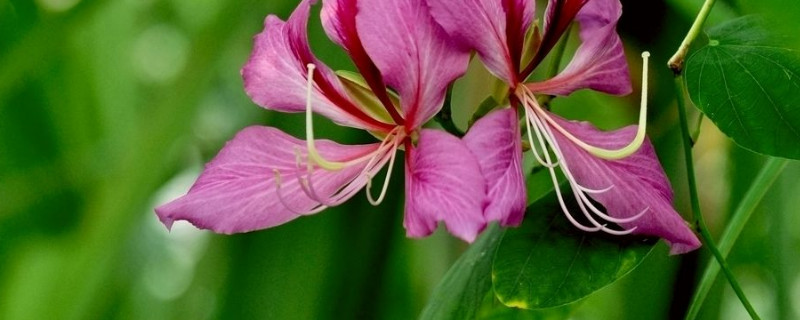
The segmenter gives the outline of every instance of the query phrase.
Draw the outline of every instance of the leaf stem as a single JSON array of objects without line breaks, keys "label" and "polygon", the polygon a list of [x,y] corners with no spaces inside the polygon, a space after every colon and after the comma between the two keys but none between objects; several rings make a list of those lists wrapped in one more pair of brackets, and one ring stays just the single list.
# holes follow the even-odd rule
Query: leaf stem
[{"label": "leaf stem", "polygon": [[706,0],[696,18],[694,22],[680,46],[674,55],[669,59],[668,64],[669,68],[677,75],[682,73],[684,62],[690,46],[699,34],[710,12],[716,1],[717,0]]},{"label": "leaf stem", "polygon": [[[731,217],[729,222],[721,237],[719,245],[719,250],[723,257],[727,257],[741,232],[760,202],[786,166],[788,161],[784,159],[774,158],[770,158],[758,174]],[[720,270],[719,266],[713,262],[709,262],[698,285],[692,300],[686,319],[695,319],[698,315],[703,302],[707,296]]]},{"label": "leaf stem", "polygon": [[732,288],[752,319],[761,319],[758,315],[747,298],[729,267],[723,255],[715,244],[711,235],[707,227],[702,213],[700,207],[693,161],[692,150],[692,143],[685,103],[685,88],[682,74],[676,74],[675,81],[675,88],[683,141],[683,145],[692,210],[695,220],[696,227],[705,245],[711,252],[714,257],[725,274]]}]

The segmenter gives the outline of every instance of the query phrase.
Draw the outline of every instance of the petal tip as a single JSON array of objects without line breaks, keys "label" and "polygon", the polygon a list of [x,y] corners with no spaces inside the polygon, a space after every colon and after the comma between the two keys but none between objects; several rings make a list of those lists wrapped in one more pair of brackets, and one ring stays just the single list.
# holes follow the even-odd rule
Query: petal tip
[{"label": "petal tip", "polygon": [[175,219],[171,218],[172,212],[168,207],[173,203],[171,202],[160,206],[154,209],[157,216],[161,223],[165,226],[168,231],[171,231]]}]

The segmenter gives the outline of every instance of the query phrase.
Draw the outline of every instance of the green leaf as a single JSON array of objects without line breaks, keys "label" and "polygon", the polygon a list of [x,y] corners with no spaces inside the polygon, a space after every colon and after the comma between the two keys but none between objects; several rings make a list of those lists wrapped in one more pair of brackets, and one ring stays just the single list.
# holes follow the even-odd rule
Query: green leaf
[{"label": "green leaf", "polygon": [[778,46],[761,26],[759,19],[752,17],[742,17],[708,30],[709,43],[688,58],[685,72],[688,91],[693,102],[723,132],[740,145],[753,151],[773,156],[800,159],[800,52]]},{"label": "green leaf", "polygon": [[478,107],[469,122],[468,124],[470,128],[475,122],[481,118],[486,115],[500,104],[491,96],[489,96],[483,100]]},{"label": "green leaf", "polygon": [[551,195],[544,205],[529,207],[524,221],[521,227],[507,230],[496,252],[492,270],[494,289],[499,300],[507,306],[529,309],[538,309],[562,306],[579,300],[616,281],[639,265],[655,245],[655,240],[629,236],[623,237],[584,232],[571,225]]},{"label": "green leaf", "polygon": [[483,233],[456,262],[448,271],[442,281],[438,284],[422,314],[420,319],[474,319],[487,293],[491,288],[491,259],[502,234],[502,229],[496,224],[491,224]]}]

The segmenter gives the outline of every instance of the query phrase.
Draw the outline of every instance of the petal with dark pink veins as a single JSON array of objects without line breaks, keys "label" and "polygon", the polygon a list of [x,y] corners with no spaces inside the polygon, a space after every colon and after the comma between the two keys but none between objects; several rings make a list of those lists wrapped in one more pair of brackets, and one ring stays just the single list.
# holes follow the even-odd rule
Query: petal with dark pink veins
[{"label": "petal with dark pink veins", "polygon": [[477,160],[460,139],[445,132],[437,130],[423,129],[420,136],[418,146],[407,151],[406,174],[406,203],[404,224],[408,237],[423,237],[432,233],[436,228],[439,221],[444,222],[449,232],[466,241],[472,242],[484,228],[486,223],[483,213],[486,202],[486,184]]},{"label": "petal with dark pink veins", "polygon": [[311,101],[315,111],[342,125],[365,129],[388,131],[392,127],[370,117],[351,102],[335,74],[312,54],[308,43],[307,28],[310,6],[315,1],[303,0],[286,22],[273,15],[266,17],[263,31],[255,37],[254,47],[249,59],[241,71],[246,92],[255,103],[265,108],[285,112],[301,112],[306,109],[308,80],[307,64],[314,64],[316,68],[312,90]]},{"label": "petal with dark pink veins", "polygon": [[532,83],[527,86],[534,92],[564,96],[581,89],[591,89],[615,95],[627,95],[632,91],[630,75],[621,40],[616,31],[616,24],[622,12],[619,0],[594,0],[588,2],[577,15],[576,19],[580,25],[580,35],[582,43],[577,50],[572,60],[563,71],[553,78],[539,83]]},{"label": "petal with dark pink veins", "polygon": [[417,128],[434,116],[441,109],[448,85],[466,72],[469,56],[465,50],[458,49],[444,31],[432,18],[425,0],[377,0],[358,2],[359,14],[355,17],[359,34],[367,53],[381,72],[385,83],[399,93],[401,106],[406,122],[406,127]]},{"label": "petal with dark pink veins", "polygon": [[505,0],[501,1],[493,0],[427,0],[431,8],[431,13],[436,20],[453,38],[456,42],[465,47],[476,50],[489,71],[509,85],[515,85],[519,80],[517,76],[525,35],[533,19],[535,8],[534,1],[512,0]]},{"label": "petal with dark pink veins", "polygon": [[524,216],[527,202],[526,188],[521,164],[522,158],[520,132],[518,117],[514,109],[507,108],[495,111],[477,121],[463,139],[466,145],[478,161],[487,183],[487,190],[489,203],[484,213],[487,221],[498,221],[505,226],[515,226],[520,224]]},{"label": "petal with dark pink veins", "polygon": [[[637,152],[621,160],[605,160],[593,156],[573,143],[557,130],[552,130],[563,156],[562,160],[568,164],[576,182],[586,188],[602,190],[612,186],[609,190],[588,195],[604,206],[610,216],[616,218],[627,218],[632,217],[646,210],[643,216],[631,222],[619,224],[626,229],[637,228],[633,233],[661,237],[670,245],[672,254],[682,254],[698,248],[701,244],[689,226],[675,210],[672,205],[673,191],[648,138]],[[597,129],[587,122],[578,122],[568,121],[551,114],[552,119],[576,137],[591,145],[612,149],[627,145],[636,134],[637,126],[629,126],[618,130],[605,132]]]},{"label": "petal with dark pink veins", "polygon": [[[302,190],[299,178],[307,176],[306,165],[297,163],[296,149],[305,154],[306,142],[290,136],[277,129],[267,127],[253,126],[244,129],[233,138],[206,167],[201,175],[186,195],[155,209],[157,215],[168,228],[177,220],[185,220],[200,228],[227,234],[245,232],[273,227],[290,221],[319,206],[320,202],[309,197],[307,192]],[[360,189],[367,182],[360,175],[366,163],[361,163],[336,171],[314,170],[311,176],[314,194],[323,198],[328,198],[345,186],[356,180],[354,187]],[[351,146],[340,145],[326,140],[317,140],[316,147],[323,156],[336,161],[348,161],[377,150],[379,144]],[[279,190],[275,171],[281,174]]]}]

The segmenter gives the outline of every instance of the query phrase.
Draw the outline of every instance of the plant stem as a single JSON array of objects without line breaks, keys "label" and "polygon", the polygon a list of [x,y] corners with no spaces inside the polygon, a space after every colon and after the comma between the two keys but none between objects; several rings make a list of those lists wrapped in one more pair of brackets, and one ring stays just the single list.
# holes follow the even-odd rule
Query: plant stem
[{"label": "plant stem", "polygon": [[702,7],[689,31],[677,51],[668,62],[669,67],[676,75],[681,74],[686,56],[689,50],[689,47],[699,34],[710,12],[716,1],[717,0],[706,0]]},{"label": "plant stem", "polygon": [[[779,176],[788,162],[786,159],[770,158],[759,173],[746,193],[731,217],[729,222],[720,240],[719,249],[723,257],[727,257],[741,232],[758,205],[769,189]],[[720,270],[719,266],[711,260],[706,267],[693,297],[686,319],[695,319],[698,315],[703,302],[707,296]]]},{"label": "plant stem", "polygon": [[692,141],[686,112],[685,99],[685,89],[682,75],[678,74],[675,78],[675,87],[681,127],[688,182],[692,209],[697,230],[700,234],[706,247],[710,250],[728,279],[729,283],[749,314],[754,319],[760,319],[747,298],[729,267],[723,255],[715,244],[711,235],[707,227],[702,213],[700,207],[693,161],[692,150]]}]

